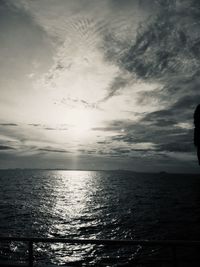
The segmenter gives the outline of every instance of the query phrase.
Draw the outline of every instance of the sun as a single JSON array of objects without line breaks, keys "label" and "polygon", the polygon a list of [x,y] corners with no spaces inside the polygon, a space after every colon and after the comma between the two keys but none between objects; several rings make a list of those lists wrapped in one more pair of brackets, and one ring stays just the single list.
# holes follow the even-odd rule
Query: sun
[{"label": "sun", "polygon": [[69,119],[68,123],[70,126],[69,132],[71,133],[71,138],[78,138],[80,139],[88,137],[91,133],[92,129],[97,123],[97,117],[95,116],[95,112],[93,112],[89,109],[79,108],[77,108],[70,111]]}]

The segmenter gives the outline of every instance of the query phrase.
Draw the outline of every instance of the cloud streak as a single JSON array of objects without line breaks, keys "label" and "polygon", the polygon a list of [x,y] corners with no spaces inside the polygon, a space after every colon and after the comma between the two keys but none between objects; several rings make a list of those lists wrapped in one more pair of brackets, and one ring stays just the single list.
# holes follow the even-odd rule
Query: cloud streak
[{"label": "cloud streak", "polygon": [[16,148],[13,147],[4,145],[0,145],[0,150],[12,150]]},{"label": "cloud streak", "polygon": [[58,153],[71,153],[69,151],[61,149],[57,149],[48,147],[44,148],[39,148],[38,151],[44,152],[48,152],[47,153],[49,152]]}]

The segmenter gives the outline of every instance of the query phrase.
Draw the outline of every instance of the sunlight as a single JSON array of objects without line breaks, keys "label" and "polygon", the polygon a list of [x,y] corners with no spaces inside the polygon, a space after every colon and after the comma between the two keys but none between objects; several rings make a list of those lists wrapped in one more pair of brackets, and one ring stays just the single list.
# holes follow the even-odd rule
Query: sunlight
[{"label": "sunlight", "polygon": [[97,118],[96,114],[89,109],[89,110],[81,108],[76,108],[78,109],[73,109],[70,113],[68,119],[69,119],[68,122],[71,126],[70,130],[68,131],[71,133],[71,137],[78,138],[84,138],[89,137],[89,136],[91,132],[90,130],[97,124]]},{"label": "sunlight", "polygon": [[[88,190],[90,184],[92,183],[93,177],[92,173],[89,171],[54,171],[54,175],[55,179],[54,181],[57,186],[54,185],[55,195],[64,197],[57,197],[55,202],[54,209],[60,211],[62,217],[68,216],[69,219],[73,219],[79,216],[87,206],[90,196],[92,192]],[[66,200],[71,203],[70,207],[66,206]],[[59,229],[60,232],[63,229]]]}]

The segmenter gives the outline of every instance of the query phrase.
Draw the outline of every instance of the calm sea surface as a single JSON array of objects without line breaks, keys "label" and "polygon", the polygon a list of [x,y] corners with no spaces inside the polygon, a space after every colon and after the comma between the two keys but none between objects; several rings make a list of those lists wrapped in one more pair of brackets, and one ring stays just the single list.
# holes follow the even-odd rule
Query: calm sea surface
[{"label": "calm sea surface", "polygon": [[[200,235],[200,175],[150,174],[145,174],[121,171],[63,171],[17,170],[0,171],[0,236],[23,236],[68,238],[131,239],[199,239]],[[138,248],[127,249],[90,245],[75,245],[71,246],[60,244],[41,245],[35,245],[35,254],[37,262],[49,262],[57,264],[62,264],[69,262],[75,266],[118,266],[119,262],[124,263],[129,261]],[[16,257],[22,260],[26,249],[24,244],[15,242],[10,244],[4,243],[0,245],[0,260],[9,257]]]}]

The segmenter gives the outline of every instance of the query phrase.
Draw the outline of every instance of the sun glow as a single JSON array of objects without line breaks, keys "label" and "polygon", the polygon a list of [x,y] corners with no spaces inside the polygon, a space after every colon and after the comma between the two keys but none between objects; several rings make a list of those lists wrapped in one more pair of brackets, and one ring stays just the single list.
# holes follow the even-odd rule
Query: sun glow
[{"label": "sun glow", "polygon": [[68,118],[69,118],[68,122],[67,123],[71,126],[69,131],[71,138],[86,138],[90,136],[91,134],[91,129],[97,125],[98,121],[97,115],[95,111],[79,108],[77,109],[73,109],[70,113]]}]

